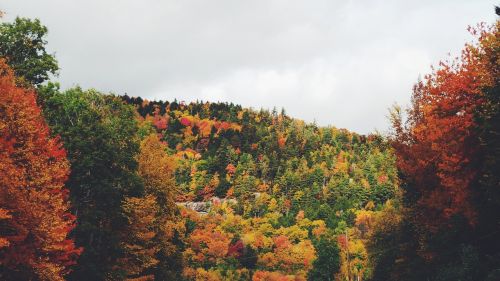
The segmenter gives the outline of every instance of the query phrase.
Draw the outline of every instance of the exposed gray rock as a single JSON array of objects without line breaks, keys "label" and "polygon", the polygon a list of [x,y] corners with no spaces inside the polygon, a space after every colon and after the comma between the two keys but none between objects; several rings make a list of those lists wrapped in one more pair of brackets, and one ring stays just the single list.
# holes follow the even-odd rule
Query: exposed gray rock
[{"label": "exposed gray rock", "polygon": [[193,210],[203,215],[209,213],[211,209],[214,204],[222,204],[227,202],[229,204],[234,205],[238,203],[239,202],[235,199],[227,199],[223,198],[223,199],[217,197],[213,197],[208,201],[200,201],[176,202],[177,205],[185,207],[185,208]]}]

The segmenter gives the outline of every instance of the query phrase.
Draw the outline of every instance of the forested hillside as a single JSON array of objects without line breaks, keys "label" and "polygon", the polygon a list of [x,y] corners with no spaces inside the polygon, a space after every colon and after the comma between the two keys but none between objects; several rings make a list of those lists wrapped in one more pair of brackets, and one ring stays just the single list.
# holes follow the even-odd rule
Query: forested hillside
[{"label": "forested hillside", "polygon": [[396,106],[390,111],[391,133],[362,135],[332,126],[320,126],[288,116],[284,111],[245,108],[231,103],[160,101],[77,88],[63,89],[49,77],[58,70],[57,59],[45,51],[47,29],[37,20],[18,18],[14,22],[0,24],[0,279],[5,280],[314,280],[489,280],[500,280],[500,190],[499,173],[500,97],[499,86],[500,22],[469,29],[476,40],[466,45],[460,57],[443,62],[414,86],[411,106],[407,109]]},{"label": "forested hillside", "polygon": [[[187,248],[183,253],[187,262],[184,274],[192,279],[207,276],[214,278],[247,279],[255,273],[263,278],[269,274],[305,278],[309,271],[311,276],[333,276],[342,259],[342,274],[366,275],[369,270],[366,248],[366,215],[373,215],[399,199],[398,183],[394,152],[380,134],[365,136],[332,127],[323,128],[294,119],[281,112],[256,111],[231,104],[201,102],[188,104],[173,102],[152,102],[125,96],[124,100],[138,109],[141,131],[160,135],[169,152],[177,161],[175,176],[177,191],[176,201],[209,201],[212,208],[205,208],[209,213],[200,215],[186,210],[182,211],[191,227],[184,235]],[[332,246],[323,257],[317,258],[318,252],[329,243],[340,244]],[[214,244],[209,243],[212,239],[221,240]],[[329,259],[337,260],[329,265]]]}]

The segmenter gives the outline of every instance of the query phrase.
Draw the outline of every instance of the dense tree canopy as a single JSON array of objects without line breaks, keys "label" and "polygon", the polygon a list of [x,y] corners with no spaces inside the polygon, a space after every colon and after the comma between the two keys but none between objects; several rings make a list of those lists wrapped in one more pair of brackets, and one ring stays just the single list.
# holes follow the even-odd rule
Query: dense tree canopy
[{"label": "dense tree canopy", "polygon": [[[208,278],[227,280],[247,280],[251,275],[255,278],[292,278],[318,280],[332,280],[336,278],[365,278],[371,274],[366,249],[367,239],[358,228],[365,230],[365,226],[356,224],[358,216],[363,217],[362,211],[375,215],[384,206],[387,200],[399,198],[398,181],[392,149],[380,135],[363,136],[333,127],[320,127],[274,112],[249,110],[233,104],[200,102],[188,104],[150,101],[124,96],[125,102],[135,105],[140,115],[141,131],[154,134],[144,139],[143,144],[151,143],[155,139],[163,141],[164,150],[177,163],[175,171],[176,200],[188,208],[193,204],[207,206],[201,214],[191,213],[184,216],[185,228],[180,231],[185,265],[182,276],[190,281]],[[152,166],[155,175],[161,175],[161,157],[155,156],[157,149],[150,145],[148,156],[140,156],[139,161]],[[350,236],[345,247],[329,246],[328,243],[337,243],[337,236],[345,236],[346,231]],[[145,161],[140,159],[158,159],[154,161]]]},{"label": "dense tree canopy", "polygon": [[76,88],[61,92],[52,83],[40,89],[41,95],[44,99],[44,113],[54,133],[59,134],[67,151],[71,167],[71,172],[67,183],[70,193],[72,208],[77,216],[77,225],[73,233],[76,243],[85,249],[71,277],[89,279],[101,279],[110,274],[120,254],[120,231],[125,225],[126,220],[122,213],[122,202],[126,196],[140,196],[143,192],[143,184],[136,171],[137,167],[136,156],[140,150],[136,135],[138,128],[133,109],[125,105],[116,97],[109,95],[104,95],[92,90],[86,91]]}]

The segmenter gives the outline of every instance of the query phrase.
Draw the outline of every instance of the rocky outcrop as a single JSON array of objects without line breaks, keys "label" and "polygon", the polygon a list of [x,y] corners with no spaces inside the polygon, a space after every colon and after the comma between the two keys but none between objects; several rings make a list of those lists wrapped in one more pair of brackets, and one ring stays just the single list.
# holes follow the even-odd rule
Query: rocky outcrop
[{"label": "rocky outcrop", "polygon": [[207,214],[211,209],[214,204],[222,204],[228,202],[226,203],[233,204],[237,204],[238,201],[235,199],[227,199],[223,198],[223,199],[217,197],[213,197],[208,201],[197,201],[179,202],[175,203],[179,206],[182,206],[188,209],[194,210],[195,211],[201,214]]}]

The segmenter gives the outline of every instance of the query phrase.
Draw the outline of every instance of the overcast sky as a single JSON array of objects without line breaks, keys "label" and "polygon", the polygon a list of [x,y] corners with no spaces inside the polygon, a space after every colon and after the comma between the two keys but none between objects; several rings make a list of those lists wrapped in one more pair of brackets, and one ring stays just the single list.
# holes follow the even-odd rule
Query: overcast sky
[{"label": "overcast sky", "polygon": [[9,21],[16,16],[38,18],[49,28],[48,47],[50,52],[55,52],[61,69],[58,79],[64,88],[76,85],[151,99],[190,101],[200,100],[233,102],[247,107],[272,109],[284,107],[288,115],[323,125],[332,125],[364,133],[387,128],[387,108],[395,102],[403,105],[408,103],[412,86],[419,77],[429,72],[430,66],[447,57],[448,52],[456,56],[465,42],[472,40],[465,27],[482,21],[492,23],[496,18],[493,7],[499,1],[489,0],[431,0],[409,1],[369,0],[342,1],[228,0],[80,0],[2,0],[0,9],[8,13],[4,20]]}]

